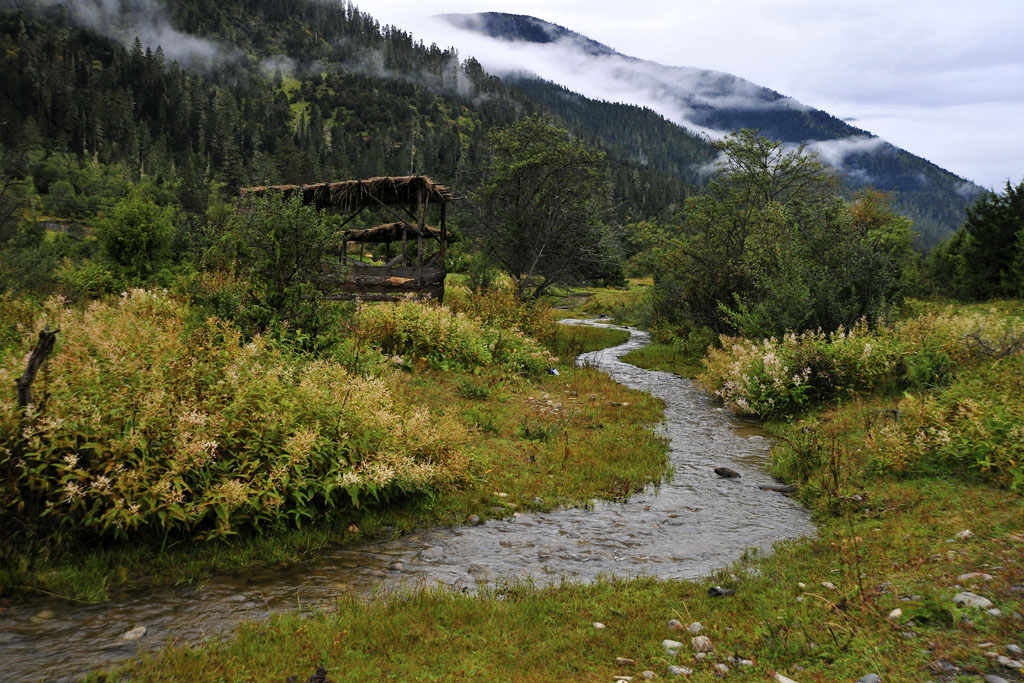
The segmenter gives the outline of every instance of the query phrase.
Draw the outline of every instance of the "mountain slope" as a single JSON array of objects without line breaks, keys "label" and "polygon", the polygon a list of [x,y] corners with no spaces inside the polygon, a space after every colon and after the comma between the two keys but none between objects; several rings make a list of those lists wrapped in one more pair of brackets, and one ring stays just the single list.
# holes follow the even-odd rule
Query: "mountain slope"
[{"label": "mountain slope", "polygon": [[[689,67],[671,67],[630,57],[568,29],[533,17],[496,13],[477,14],[445,15],[438,17],[459,30],[490,37],[495,50],[494,65],[485,60],[484,66],[512,81],[549,108],[565,115],[567,95],[551,89],[549,80],[592,99],[642,104],[688,130],[716,137],[740,128],[756,128],[764,135],[793,145],[806,144],[824,160],[845,174],[848,186],[854,190],[870,185],[892,194],[897,209],[914,219],[920,246],[930,247],[953,233],[962,222],[965,209],[984,191],[980,187],[820,110],[814,109],[774,91],[728,73]],[[657,166],[678,174],[678,159],[667,164],[654,158]],[[690,165],[706,163],[698,154]],[[510,63],[525,65],[511,69]]]}]

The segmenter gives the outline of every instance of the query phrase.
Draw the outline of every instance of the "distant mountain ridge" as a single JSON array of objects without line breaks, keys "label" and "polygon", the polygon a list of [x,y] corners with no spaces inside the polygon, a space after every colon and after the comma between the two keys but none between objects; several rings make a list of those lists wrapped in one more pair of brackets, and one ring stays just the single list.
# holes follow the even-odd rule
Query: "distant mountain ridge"
[{"label": "distant mountain ridge", "polygon": [[[834,116],[732,74],[707,69],[666,66],[626,55],[565,27],[530,16],[489,12],[477,14],[449,14],[438,17],[454,27],[488,37],[497,42],[520,47],[533,45],[552,54],[549,73],[501,69],[485,62],[483,67],[515,83],[529,95],[568,119],[571,110],[586,108],[574,93],[574,83],[588,86],[585,98],[640,103],[667,117],[666,128],[678,124],[691,131],[716,137],[739,128],[756,128],[765,136],[790,144],[806,144],[825,161],[845,174],[849,188],[856,190],[870,185],[893,196],[896,207],[914,220],[920,246],[929,248],[952,234],[963,221],[965,209],[985,190],[980,187]],[[694,157],[693,165],[706,164],[706,151]],[[594,83],[606,85],[607,95],[598,95]],[[674,168],[661,168],[679,175],[677,157]],[[547,66],[541,54],[534,61]]]}]

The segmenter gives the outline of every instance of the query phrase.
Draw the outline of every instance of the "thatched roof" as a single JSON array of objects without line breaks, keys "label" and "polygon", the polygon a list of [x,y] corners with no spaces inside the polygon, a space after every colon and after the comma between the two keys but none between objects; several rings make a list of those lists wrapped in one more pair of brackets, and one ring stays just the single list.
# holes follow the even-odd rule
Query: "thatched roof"
[{"label": "thatched roof", "polygon": [[[396,242],[401,240],[403,229],[408,231],[408,236],[414,237],[419,234],[418,228],[414,225],[407,223],[395,222],[359,230],[351,230],[344,233],[344,238],[349,241],[363,243],[375,243]],[[424,237],[440,238],[441,232],[437,227],[425,226]]]},{"label": "thatched roof", "polygon": [[423,191],[425,199],[430,203],[451,201],[455,198],[451,190],[425,176],[403,176],[399,177],[378,177],[365,180],[353,180],[300,185],[259,186],[239,189],[241,197],[262,196],[270,192],[282,192],[286,197],[301,191],[304,204],[313,204],[320,208],[338,207],[354,211],[365,206],[414,204],[418,192]]}]

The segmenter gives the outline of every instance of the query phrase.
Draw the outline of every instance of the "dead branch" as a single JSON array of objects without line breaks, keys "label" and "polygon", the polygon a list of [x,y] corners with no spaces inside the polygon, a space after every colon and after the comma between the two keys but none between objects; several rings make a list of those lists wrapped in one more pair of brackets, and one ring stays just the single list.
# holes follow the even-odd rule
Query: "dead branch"
[{"label": "dead branch", "polygon": [[54,347],[56,335],[60,330],[50,331],[48,325],[39,333],[39,341],[29,357],[25,371],[16,381],[19,406],[26,407],[32,402],[31,391],[31,386],[35,379],[39,369]]}]

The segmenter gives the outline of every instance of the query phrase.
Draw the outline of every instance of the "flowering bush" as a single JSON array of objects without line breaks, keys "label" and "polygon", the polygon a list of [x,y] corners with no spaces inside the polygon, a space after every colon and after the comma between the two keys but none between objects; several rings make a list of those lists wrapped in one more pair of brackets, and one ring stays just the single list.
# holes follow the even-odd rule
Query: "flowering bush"
[{"label": "flowering bush", "polygon": [[429,359],[437,367],[471,369],[483,366],[496,366],[511,372],[529,375],[540,373],[555,361],[538,342],[525,334],[516,326],[497,321],[493,324],[486,324],[450,308],[424,305],[411,301],[393,303],[363,306],[358,313],[358,333],[371,344],[379,346],[387,354],[413,355]]},{"label": "flowering bush", "polygon": [[949,382],[951,370],[975,356],[977,350],[966,342],[967,334],[994,326],[994,316],[982,312],[956,313],[949,309],[922,315],[896,323],[880,323],[872,329],[864,320],[848,330],[841,328],[827,335],[819,330],[758,341],[722,336],[720,348],[710,348],[704,360],[706,370],[697,378],[701,385],[736,411],[764,418],[796,414],[811,404],[840,395],[858,395],[892,383],[899,387],[928,388]]},{"label": "flowering bush", "polygon": [[39,515],[64,532],[121,536],[147,531],[187,531],[201,537],[225,536],[241,526],[296,525],[329,507],[357,506],[463,479],[469,466],[462,449],[466,430],[450,417],[433,415],[425,408],[400,411],[382,379],[353,376],[339,362],[303,356],[263,336],[246,342],[236,327],[212,317],[196,327],[187,325],[187,306],[164,294],[133,290],[114,302],[95,302],[85,311],[70,310],[59,300],[49,300],[44,316],[25,332],[20,351],[0,355],[0,387],[13,387],[36,332],[45,322],[60,329],[57,345],[32,389],[37,403],[24,412],[15,403],[13,391],[0,398],[0,526]]}]

